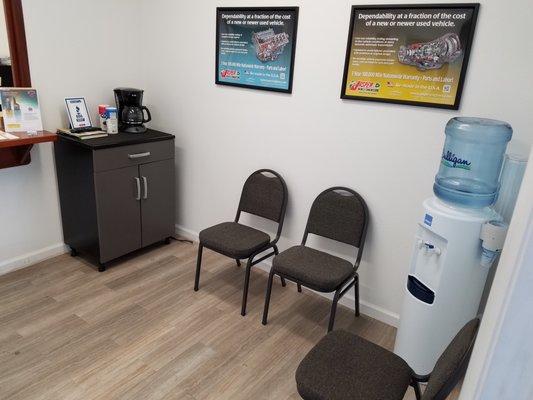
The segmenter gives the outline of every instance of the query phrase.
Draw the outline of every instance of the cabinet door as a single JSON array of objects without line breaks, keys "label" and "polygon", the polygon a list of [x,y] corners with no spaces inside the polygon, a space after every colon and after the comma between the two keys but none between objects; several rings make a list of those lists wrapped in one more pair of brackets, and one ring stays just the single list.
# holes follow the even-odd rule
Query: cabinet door
[{"label": "cabinet door", "polygon": [[140,180],[137,166],[129,167],[94,173],[95,181],[98,223],[100,255],[100,262],[106,262],[140,248],[141,244],[140,192]]},{"label": "cabinet door", "polygon": [[169,159],[151,163],[143,164],[139,166],[142,188],[141,212],[142,230],[142,245],[145,246],[157,242],[174,235],[175,213],[175,204],[174,159]]}]

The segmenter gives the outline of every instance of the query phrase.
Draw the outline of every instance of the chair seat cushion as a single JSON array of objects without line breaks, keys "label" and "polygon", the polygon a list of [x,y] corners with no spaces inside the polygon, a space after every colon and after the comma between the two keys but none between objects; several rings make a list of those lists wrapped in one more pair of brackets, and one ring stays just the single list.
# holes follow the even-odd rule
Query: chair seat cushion
[{"label": "chair seat cushion", "polygon": [[410,383],[411,371],[409,366],[403,359],[391,352],[369,341],[344,331],[333,331],[324,337],[305,357],[300,364],[296,372],[297,389],[304,400],[402,400]]},{"label": "chair seat cushion", "polygon": [[270,240],[270,236],[262,231],[255,229],[251,227],[234,222],[224,222],[203,230],[199,234],[200,243],[204,246],[218,252],[230,257],[242,259],[247,258],[254,252],[263,248],[269,244]]},{"label": "chair seat cushion", "polygon": [[293,278],[305,285],[309,285],[312,288],[320,291],[327,292],[333,291],[341,284],[350,277],[353,272],[353,266],[349,261],[309,247],[298,245],[290,248],[282,252],[273,259],[273,265],[274,271]]}]

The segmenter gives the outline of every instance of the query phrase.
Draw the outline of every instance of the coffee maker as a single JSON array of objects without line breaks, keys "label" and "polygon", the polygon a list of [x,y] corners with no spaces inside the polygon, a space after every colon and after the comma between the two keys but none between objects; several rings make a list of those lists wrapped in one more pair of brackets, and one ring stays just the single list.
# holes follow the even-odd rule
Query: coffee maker
[{"label": "coffee maker", "polygon": [[[147,107],[142,105],[143,90],[132,88],[116,88],[114,91],[116,103],[118,111],[119,130],[123,132],[134,133],[144,133],[147,129],[143,124],[151,120],[151,115]],[[146,111],[146,119],[144,115],[144,111]]]}]

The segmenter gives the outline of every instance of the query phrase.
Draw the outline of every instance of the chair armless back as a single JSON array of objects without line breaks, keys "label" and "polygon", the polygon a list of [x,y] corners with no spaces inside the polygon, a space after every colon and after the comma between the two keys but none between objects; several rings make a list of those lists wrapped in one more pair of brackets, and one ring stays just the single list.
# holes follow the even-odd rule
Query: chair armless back
[{"label": "chair armless back", "polygon": [[457,334],[452,341],[447,347],[438,360],[428,382],[427,387],[422,397],[422,400],[445,400],[456,385],[463,376],[466,370],[478,330],[480,322],[479,318],[474,318],[465,325]]},{"label": "chair armless back", "polygon": [[312,204],[304,236],[304,245],[307,238],[307,234],[311,233],[357,247],[361,249],[365,238],[368,219],[368,210],[365,202],[361,196],[351,189],[343,187],[333,187],[321,192]]},{"label": "chair armless back", "polygon": [[261,169],[251,174],[246,181],[243,187],[236,219],[237,222],[241,211],[242,211],[268,219],[281,224],[284,218],[287,201],[287,187],[282,177],[276,171],[265,169]]}]

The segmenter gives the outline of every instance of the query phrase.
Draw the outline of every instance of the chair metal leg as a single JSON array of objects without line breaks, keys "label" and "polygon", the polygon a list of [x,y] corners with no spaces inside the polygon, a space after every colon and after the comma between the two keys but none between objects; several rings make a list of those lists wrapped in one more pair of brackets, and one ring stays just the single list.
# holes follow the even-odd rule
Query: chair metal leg
[{"label": "chair metal leg", "polygon": [[297,288],[298,292],[300,292],[301,294],[302,290],[300,283],[297,283]]},{"label": "chair metal leg", "polygon": [[194,291],[198,291],[199,287],[199,283],[201,266],[202,256],[203,246],[200,244],[198,248],[197,262],[196,273],[195,278]]},{"label": "chair metal leg", "polygon": [[360,311],[359,292],[359,279],[357,275],[356,274],[354,287],[355,297],[355,313],[356,317],[359,317],[360,315]]},{"label": "chair metal leg", "polygon": [[273,283],[274,273],[271,269],[269,276],[266,295],[265,300],[263,315],[262,322],[263,325],[266,325],[268,316],[269,306],[271,295],[272,285]]},{"label": "chair metal leg", "polygon": [[422,396],[419,382],[414,381],[410,383],[413,388],[415,393],[416,400],[421,400]]},{"label": "chair metal leg", "polygon": [[246,312],[246,308],[247,302],[249,283],[251,268],[251,259],[248,259],[246,267],[244,284],[243,293],[242,303],[241,314],[243,316],[245,316]]},{"label": "chair metal leg", "polygon": [[[284,277],[280,276],[282,287],[286,287],[286,282]],[[274,245],[273,248],[275,256],[279,254],[279,251],[276,245]]]},{"label": "chair metal leg", "polygon": [[328,328],[328,333],[332,331],[334,326],[335,317],[337,306],[337,304],[339,299],[340,289],[338,289],[335,293],[332,304],[329,323]]},{"label": "chair metal leg", "polygon": [[242,266],[241,265],[241,263],[239,259],[237,259],[235,260],[238,267]]}]

